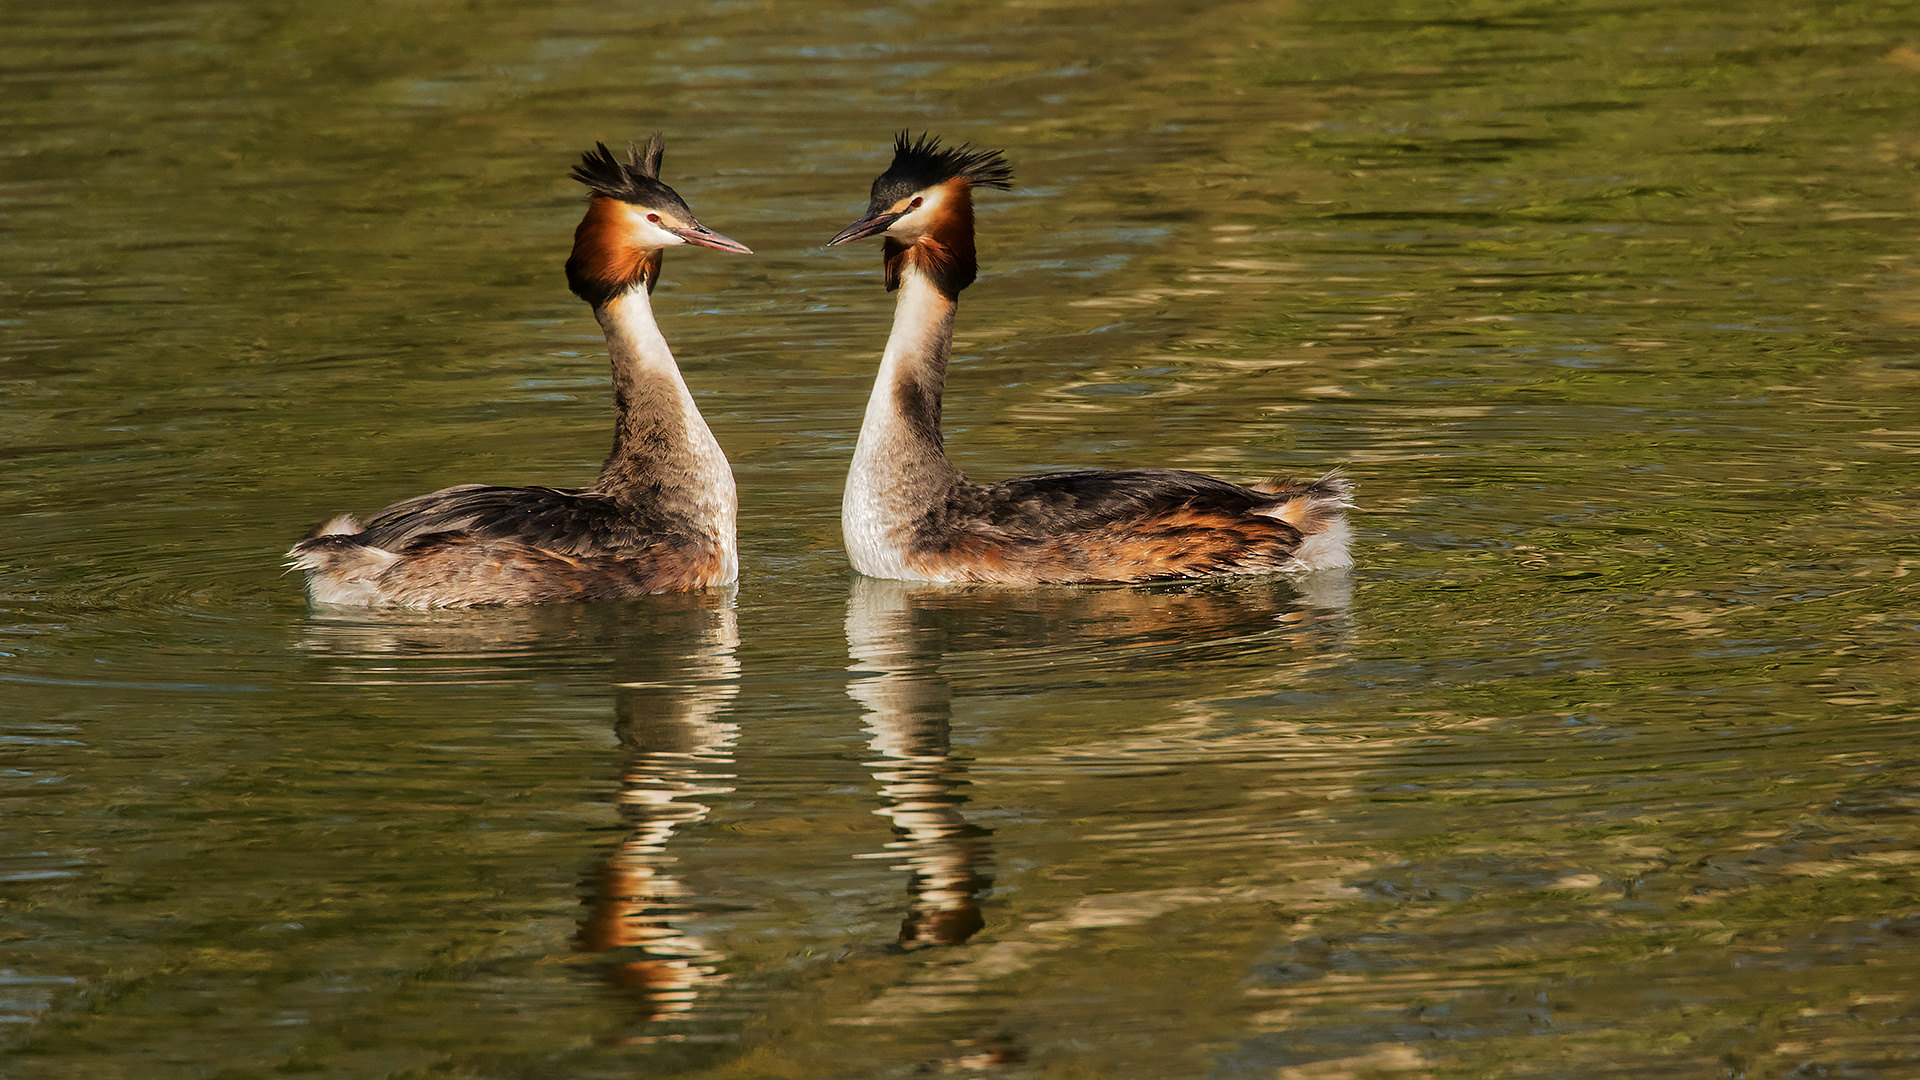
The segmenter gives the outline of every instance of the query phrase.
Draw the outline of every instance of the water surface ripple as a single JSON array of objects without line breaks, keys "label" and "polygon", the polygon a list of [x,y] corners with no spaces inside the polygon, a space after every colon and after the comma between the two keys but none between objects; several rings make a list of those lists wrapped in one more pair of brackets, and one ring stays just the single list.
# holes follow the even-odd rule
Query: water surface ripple
[{"label": "water surface ripple", "polygon": [[[5,1077],[1287,1077],[1908,1077],[1920,1072],[1920,404],[1920,285],[1912,175],[1920,154],[1920,17],[1896,4],[1351,3],[860,5],[406,3],[281,7],[192,1],[0,8],[0,987]],[[1164,465],[1243,479],[1343,468],[1361,493],[1353,573],[1131,588],[935,588],[854,578],[838,546],[838,491],[892,309],[874,252],[820,247],[856,213],[900,128],[1007,149],[1019,185],[980,198],[981,278],[961,304],[945,424],[952,455],[977,480],[1066,467]],[[563,608],[425,613],[309,610],[280,553],[315,521],[459,482],[584,484],[606,451],[608,407],[601,336],[560,273],[580,204],[565,171],[581,149],[666,131],[668,177],[706,223],[755,247],[754,259],[671,256],[655,303],[741,484],[743,577],[735,590]]]}]

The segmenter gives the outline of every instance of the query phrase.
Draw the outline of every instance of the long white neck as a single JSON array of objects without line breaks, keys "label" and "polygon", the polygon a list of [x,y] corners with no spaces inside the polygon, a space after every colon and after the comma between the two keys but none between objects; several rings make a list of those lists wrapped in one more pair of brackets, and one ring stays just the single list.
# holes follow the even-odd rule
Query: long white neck
[{"label": "long white neck", "polygon": [[908,529],[946,492],[965,479],[944,454],[940,424],[942,399],[956,304],[909,261],[901,272],[895,318],[861,428],[843,497],[843,533],[851,563],[864,575],[892,578],[914,578],[904,565]]},{"label": "long white neck", "polygon": [[737,500],[735,482],[725,455],[699,411],[655,319],[646,288],[639,285],[594,310],[607,338],[617,419],[613,445],[595,490],[656,510],[720,546],[730,566],[737,570],[736,524]]}]

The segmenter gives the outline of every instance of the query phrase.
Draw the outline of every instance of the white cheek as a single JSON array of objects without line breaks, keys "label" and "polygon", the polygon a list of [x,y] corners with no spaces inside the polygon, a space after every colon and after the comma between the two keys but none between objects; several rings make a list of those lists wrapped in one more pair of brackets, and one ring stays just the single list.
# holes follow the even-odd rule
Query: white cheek
[{"label": "white cheek", "polygon": [[905,241],[912,241],[920,238],[937,218],[941,200],[937,197],[923,197],[922,205],[899,218],[886,230],[886,234]]},{"label": "white cheek", "polygon": [[643,222],[640,232],[640,238],[646,245],[658,247],[667,247],[681,245],[687,243],[684,238],[661,227],[651,222]]},{"label": "white cheek", "polygon": [[629,219],[635,240],[645,247],[662,248],[686,244],[686,240],[649,219],[645,214],[637,211],[629,211]]}]

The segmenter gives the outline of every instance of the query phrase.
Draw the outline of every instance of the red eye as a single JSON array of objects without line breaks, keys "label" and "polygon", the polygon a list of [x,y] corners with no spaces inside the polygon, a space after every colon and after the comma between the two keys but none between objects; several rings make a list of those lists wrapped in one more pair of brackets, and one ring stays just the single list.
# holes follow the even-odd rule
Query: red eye
[{"label": "red eye", "polygon": [[912,199],[908,209],[916,209],[923,205],[923,198],[917,196]]},{"label": "red eye", "polygon": [[648,221],[656,224],[661,222],[661,218],[658,214],[650,213],[646,216]]}]

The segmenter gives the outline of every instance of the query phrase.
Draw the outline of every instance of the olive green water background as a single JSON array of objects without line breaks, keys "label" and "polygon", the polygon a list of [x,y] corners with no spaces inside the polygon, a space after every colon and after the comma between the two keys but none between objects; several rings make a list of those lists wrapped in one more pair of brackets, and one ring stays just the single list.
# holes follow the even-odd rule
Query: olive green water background
[{"label": "olive green water background", "polygon": [[[0,17],[0,1077],[197,1077],[1911,1077],[1920,1074],[1920,171],[1920,10],[1906,4],[1390,2],[1225,3],[10,3]],[[951,452],[977,480],[1059,468],[1161,465],[1245,479],[1342,467],[1360,491],[1352,574],[1096,590],[921,589],[854,578],[838,546],[839,487],[891,312],[875,250],[821,247],[856,215],[900,128],[1007,150],[1019,186],[980,198],[982,280],[963,297],[946,417]],[[729,594],[533,610],[382,614],[310,611],[280,555],[313,522],[459,482],[586,484],[609,442],[604,349],[560,271],[582,203],[566,172],[582,149],[666,132],[666,177],[704,221],[757,253],[673,252],[654,305],[741,485],[742,580]]]}]

